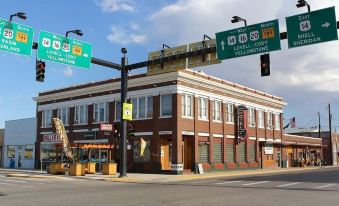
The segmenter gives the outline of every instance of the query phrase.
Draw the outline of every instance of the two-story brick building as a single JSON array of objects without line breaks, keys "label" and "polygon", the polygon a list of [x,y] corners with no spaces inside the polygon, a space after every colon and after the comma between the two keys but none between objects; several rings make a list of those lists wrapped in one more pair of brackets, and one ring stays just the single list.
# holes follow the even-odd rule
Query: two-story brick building
[{"label": "two-story brick building", "polygon": [[[287,160],[285,149],[282,143],[283,139],[282,125],[283,109],[286,104],[282,98],[271,95],[195,71],[187,70],[149,76],[145,74],[130,76],[128,87],[128,97],[133,104],[133,120],[128,124],[133,124],[135,128],[134,137],[128,137],[128,170],[143,172],[170,172],[179,173],[199,170],[197,164],[201,164],[205,171],[234,169],[239,168],[265,168],[283,166],[283,161]],[[48,161],[58,154],[56,144],[59,138],[53,138],[52,124],[51,117],[59,117],[64,123],[71,143],[82,144],[89,143],[98,145],[103,144],[112,145],[113,149],[112,153],[103,148],[82,149],[79,156],[88,160],[101,162],[106,161],[109,154],[113,160],[119,162],[118,140],[112,133],[100,131],[98,126],[102,123],[110,123],[117,126],[120,118],[120,78],[102,81],[59,89],[40,93],[36,99],[38,108],[37,117],[38,121],[36,151],[37,166],[40,160]],[[236,108],[241,105],[247,107],[247,142],[238,142]],[[144,154],[140,156],[140,145],[141,137],[146,143],[146,148]]]}]

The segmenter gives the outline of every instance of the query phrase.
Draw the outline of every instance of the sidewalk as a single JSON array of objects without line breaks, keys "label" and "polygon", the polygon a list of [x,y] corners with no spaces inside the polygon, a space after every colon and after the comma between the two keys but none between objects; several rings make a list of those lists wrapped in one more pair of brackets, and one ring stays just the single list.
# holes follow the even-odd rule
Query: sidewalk
[{"label": "sidewalk", "polygon": [[34,170],[28,170],[8,169],[0,168],[0,174],[5,174],[9,177],[32,178],[52,178],[56,179],[71,178],[75,178],[92,180],[96,180],[116,182],[164,182],[185,181],[192,180],[213,178],[220,177],[234,177],[269,174],[286,173],[286,172],[290,173],[304,171],[314,171],[325,168],[338,168],[335,166],[329,166],[325,167],[313,167],[291,168],[263,169],[253,170],[245,170],[239,171],[239,170],[223,172],[208,173],[200,174],[178,175],[154,174],[132,173],[128,173],[126,178],[118,178],[119,174],[110,176],[104,175],[99,174],[101,173],[93,174],[87,174],[83,176],[53,175],[47,174],[46,171]]}]

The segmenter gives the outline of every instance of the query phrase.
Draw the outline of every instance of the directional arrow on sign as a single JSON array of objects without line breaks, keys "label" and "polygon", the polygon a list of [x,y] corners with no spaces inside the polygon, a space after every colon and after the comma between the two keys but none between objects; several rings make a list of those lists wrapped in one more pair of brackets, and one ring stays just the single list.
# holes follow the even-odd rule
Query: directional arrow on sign
[{"label": "directional arrow on sign", "polygon": [[322,23],[322,27],[326,27],[326,30],[330,25],[330,23],[326,22],[323,24]]},{"label": "directional arrow on sign", "polygon": [[225,42],[223,40],[221,41],[222,51],[224,51]]}]

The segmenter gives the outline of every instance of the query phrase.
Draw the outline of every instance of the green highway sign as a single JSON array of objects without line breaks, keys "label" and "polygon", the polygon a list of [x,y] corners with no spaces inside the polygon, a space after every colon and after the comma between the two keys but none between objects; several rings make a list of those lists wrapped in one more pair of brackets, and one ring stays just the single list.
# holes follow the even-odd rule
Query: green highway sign
[{"label": "green highway sign", "polygon": [[32,28],[30,27],[15,23],[6,20],[0,19],[0,50],[1,50],[18,54],[25,55],[31,55],[32,52],[33,38],[34,33]]},{"label": "green highway sign", "polygon": [[44,31],[40,31],[39,39],[38,44],[38,59],[44,59],[42,60],[52,61],[69,65],[88,69],[91,65],[92,51],[92,46],[89,44],[84,42],[69,38],[59,35]]},{"label": "green highway sign", "polygon": [[272,51],[281,49],[280,39],[279,26],[278,20],[269,21],[261,23],[227,31],[216,33],[216,39],[217,55],[219,60],[227,59],[232,58]]},{"label": "green highway sign", "polygon": [[338,40],[337,25],[335,11],[335,7],[327,8],[315,11],[293,16],[289,17],[286,17],[287,30],[288,42],[289,48],[291,48],[313,44],[335,40]]}]

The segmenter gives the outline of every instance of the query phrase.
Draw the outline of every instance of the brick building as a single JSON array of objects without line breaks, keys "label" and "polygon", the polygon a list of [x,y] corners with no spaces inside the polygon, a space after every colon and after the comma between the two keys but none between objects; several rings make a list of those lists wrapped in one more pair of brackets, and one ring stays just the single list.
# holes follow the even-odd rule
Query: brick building
[{"label": "brick building", "polygon": [[[128,124],[133,124],[135,128],[134,137],[128,137],[128,171],[147,172],[171,172],[175,173],[190,172],[196,172],[200,163],[205,171],[222,170],[241,168],[269,168],[287,165],[286,147],[283,143],[282,120],[285,103],[282,98],[271,95],[192,70],[178,71],[149,76],[145,74],[129,77],[128,98],[133,104],[133,120]],[[53,135],[51,117],[59,117],[65,124],[66,130],[71,143],[78,144],[110,144],[113,148],[113,152],[99,148],[90,150],[84,149],[80,151],[80,158],[98,162],[107,161],[107,155],[119,163],[119,154],[118,139],[111,133],[98,130],[101,123],[112,123],[117,129],[120,116],[120,78],[102,81],[39,93],[36,98],[38,109],[37,115],[38,123],[37,131],[38,137],[36,145],[36,166],[42,161],[51,161],[57,153],[56,144],[57,140]],[[247,108],[246,115],[247,141],[239,143],[237,130],[238,120],[236,113],[237,109],[241,105]],[[147,143],[144,155],[140,155],[140,145],[141,139]],[[298,145],[297,141],[294,146]]]}]

